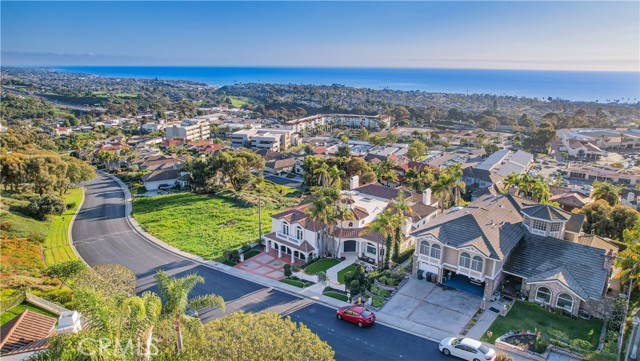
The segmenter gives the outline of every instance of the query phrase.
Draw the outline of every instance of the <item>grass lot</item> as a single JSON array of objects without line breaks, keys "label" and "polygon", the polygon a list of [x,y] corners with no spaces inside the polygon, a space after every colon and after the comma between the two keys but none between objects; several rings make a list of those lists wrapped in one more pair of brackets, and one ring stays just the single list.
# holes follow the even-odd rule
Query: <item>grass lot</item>
[{"label": "grass lot", "polygon": [[303,280],[283,279],[279,281],[296,287],[303,288],[313,284],[313,283]]},{"label": "grass lot", "polygon": [[60,262],[71,260],[76,260],[77,258],[70,244],[68,236],[70,223],[82,200],[84,192],[82,188],[71,188],[64,196],[64,200],[70,206],[62,216],[54,216],[51,227],[43,245],[44,249],[45,259],[47,266]]},{"label": "grass lot", "polygon": [[0,325],[4,325],[4,324],[22,313],[25,309],[29,309],[31,311],[52,317],[57,319],[59,317],[54,314],[27,303],[23,303],[10,309],[0,315]]},{"label": "grass lot", "polygon": [[331,291],[327,291],[322,294],[329,297],[330,297],[346,302],[348,301],[348,297],[345,295],[337,292]]},{"label": "grass lot", "polygon": [[[180,249],[203,257],[207,259],[220,259],[225,249],[236,249],[245,244],[255,241],[258,237],[257,207],[245,205],[242,201],[228,197],[218,195],[214,196],[198,195],[187,193],[182,193],[151,197],[135,198],[133,205],[133,215],[143,228],[155,236]],[[271,215],[288,207],[282,206],[278,208],[267,208],[269,203],[265,202],[262,211],[262,228],[263,234],[271,230]]]},{"label": "grass lot", "polygon": [[233,107],[237,108],[241,108],[244,105],[248,103],[251,99],[246,97],[241,97],[229,96],[230,99]]},{"label": "grass lot", "polygon": [[338,259],[320,259],[311,264],[304,269],[305,274],[314,275],[321,271],[326,273],[327,269],[328,269],[340,263],[342,261]]},{"label": "grass lot", "polygon": [[494,343],[496,339],[511,330],[537,330],[541,332],[543,336],[549,336],[549,332],[553,330],[560,331],[567,335],[570,340],[578,339],[590,342],[594,348],[598,345],[600,333],[603,325],[603,321],[596,319],[585,320],[580,318],[574,319],[564,316],[556,314],[533,303],[517,301],[509,312],[505,317],[499,316],[488,329],[494,333],[490,339],[484,334],[481,340]]},{"label": "grass lot", "polygon": [[356,267],[356,266],[352,264],[343,269],[339,271],[337,275],[338,277],[338,282],[342,284],[343,282],[344,284],[344,276],[349,272],[355,271]]}]

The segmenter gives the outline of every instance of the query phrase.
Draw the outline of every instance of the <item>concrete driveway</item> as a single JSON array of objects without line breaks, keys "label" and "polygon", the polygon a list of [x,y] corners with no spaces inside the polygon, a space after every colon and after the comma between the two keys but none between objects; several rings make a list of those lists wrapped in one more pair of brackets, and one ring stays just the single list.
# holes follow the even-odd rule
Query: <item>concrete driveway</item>
[{"label": "concrete driveway", "polygon": [[382,310],[386,313],[413,323],[434,329],[450,336],[458,335],[480,307],[481,298],[464,292],[453,290],[444,290],[432,283],[413,277],[392,297]]}]

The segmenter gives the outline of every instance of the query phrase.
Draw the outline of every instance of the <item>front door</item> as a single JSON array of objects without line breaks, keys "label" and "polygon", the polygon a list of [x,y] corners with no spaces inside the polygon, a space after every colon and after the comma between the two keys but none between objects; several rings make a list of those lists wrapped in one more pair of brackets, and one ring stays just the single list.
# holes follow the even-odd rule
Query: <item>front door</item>
[{"label": "front door", "polygon": [[356,250],[356,241],[352,240],[348,240],[344,242],[344,252],[355,252]]}]

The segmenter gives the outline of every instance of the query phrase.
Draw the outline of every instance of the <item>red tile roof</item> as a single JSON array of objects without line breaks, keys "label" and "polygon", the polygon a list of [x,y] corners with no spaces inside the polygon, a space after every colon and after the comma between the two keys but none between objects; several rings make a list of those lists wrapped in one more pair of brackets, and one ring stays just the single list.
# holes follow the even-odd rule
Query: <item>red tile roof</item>
[{"label": "red tile roof", "polygon": [[53,334],[55,325],[57,320],[54,318],[27,310],[0,327],[0,355],[4,356],[26,352],[40,350],[46,348],[46,339]]}]

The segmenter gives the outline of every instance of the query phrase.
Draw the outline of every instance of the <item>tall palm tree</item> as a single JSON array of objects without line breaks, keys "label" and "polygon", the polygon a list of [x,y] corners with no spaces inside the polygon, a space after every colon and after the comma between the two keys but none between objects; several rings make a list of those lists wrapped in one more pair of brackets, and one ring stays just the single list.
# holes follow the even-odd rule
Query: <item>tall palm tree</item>
[{"label": "tall palm tree", "polygon": [[323,162],[319,167],[313,170],[313,174],[316,176],[317,180],[317,184],[323,187],[327,187],[330,174],[329,167],[327,163]]},{"label": "tall palm tree", "polygon": [[594,188],[591,197],[596,200],[600,199],[604,199],[606,201],[612,206],[616,205],[620,202],[619,195],[622,191],[622,187],[613,185],[613,184],[606,182],[601,182],[597,181],[592,184]]},{"label": "tall palm tree", "polygon": [[336,204],[340,197],[340,191],[334,187],[319,187],[313,190],[313,194],[318,198],[312,202],[311,206],[307,211],[310,215],[311,220],[316,224],[320,225],[319,251],[323,256],[328,252],[327,235],[332,233],[333,227],[336,223],[335,212]]},{"label": "tall palm tree", "polygon": [[447,168],[444,172],[442,172],[439,179],[433,183],[432,188],[435,194],[439,197],[440,207],[443,211],[448,208],[452,204],[459,205],[461,197],[461,195],[465,188],[465,184],[461,181],[462,175],[462,171],[459,165],[457,164]]},{"label": "tall palm tree", "polygon": [[160,271],[154,276],[161,296],[164,301],[161,314],[168,319],[173,320],[176,333],[176,348],[177,352],[181,352],[183,348],[183,341],[181,329],[183,323],[189,326],[201,326],[201,322],[197,317],[186,315],[187,309],[198,310],[208,307],[220,307],[224,312],[225,308],[223,297],[213,294],[202,295],[189,299],[189,295],[193,289],[197,284],[205,282],[204,278],[196,274],[191,274],[178,278],[169,275],[162,271]]},{"label": "tall palm tree", "polygon": [[518,187],[520,195],[524,195],[526,198],[530,198],[532,194],[532,190],[534,183],[535,185],[536,180],[534,177],[528,174],[522,174],[519,178],[519,182],[517,187]]},{"label": "tall palm tree", "polygon": [[408,216],[412,215],[414,213],[413,210],[405,198],[404,192],[400,191],[398,196],[389,206],[393,214],[394,230],[395,234],[393,246],[393,254],[396,259],[399,255],[400,240],[402,237],[404,227]]},{"label": "tall palm tree", "polygon": [[454,203],[457,207],[460,203],[461,198],[466,186],[464,182],[461,181],[463,174],[460,164],[453,164],[452,166],[448,167],[446,171],[451,179],[450,181],[451,183]]},{"label": "tall palm tree", "polygon": [[[371,223],[366,233],[372,233],[376,232],[382,234],[386,238],[392,235],[394,230],[395,226],[392,215],[389,209],[385,209],[383,212],[379,213],[375,220]],[[380,256],[380,243],[376,242],[377,245],[376,260],[380,268],[382,265],[382,259]],[[386,250],[387,253],[391,250]]]},{"label": "tall palm tree", "polygon": [[341,189],[342,185],[342,177],[344,176],[345,172],[340,170],[335,164],[334,166],[333,166],[329,169],[328,173],[327,182],[327,186],[334,187],[338,188],[336,189]]}]

